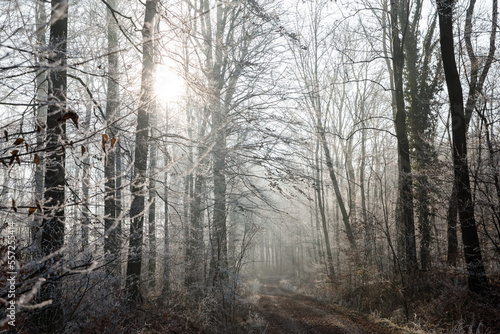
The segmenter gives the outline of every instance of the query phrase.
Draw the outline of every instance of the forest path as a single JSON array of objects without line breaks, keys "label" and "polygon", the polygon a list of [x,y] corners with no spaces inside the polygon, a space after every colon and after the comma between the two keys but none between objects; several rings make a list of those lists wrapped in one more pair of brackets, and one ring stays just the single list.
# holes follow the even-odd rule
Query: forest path
[{"label": "forest path", "polygon": [[310,333],[333,334],[360,334],[371,333],[378,334],[399,333],[393,329],[385,328],[378,324],[371,321],[367,318],[354,313],[339,306],[320,302],[310,297],[279,288],[280,278],[276,277],[259,278],[261,285],[258,306],[260,313],[267,323],[264,333],[269,334],[295,334]]}]

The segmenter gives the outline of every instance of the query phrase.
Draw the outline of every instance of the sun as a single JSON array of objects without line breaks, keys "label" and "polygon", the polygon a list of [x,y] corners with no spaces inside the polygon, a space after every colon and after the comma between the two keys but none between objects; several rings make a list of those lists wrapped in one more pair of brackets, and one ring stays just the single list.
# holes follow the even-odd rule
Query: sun
[{"label": "sun", "polygon": [[155,80],[155,92],[159,100],[166,102],[176,102],[179,98],[184,92],[185,88],[185,84],[183,79],[169,66],[162,64],[157,65]]}]

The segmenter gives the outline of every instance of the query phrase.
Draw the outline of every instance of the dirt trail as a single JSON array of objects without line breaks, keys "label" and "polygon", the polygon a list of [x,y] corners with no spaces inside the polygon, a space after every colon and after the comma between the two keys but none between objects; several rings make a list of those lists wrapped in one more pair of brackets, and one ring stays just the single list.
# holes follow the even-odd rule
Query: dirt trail
[{"label": "dirt trail", "polygon": [[268,277],[260,279],[261,287],[260,293],[259,308],[261,314],[267,323],[264,333],[269,334],[313,333],[330,334],[361,334],[370,333],[381,334],[398,333],[395,331],[381,326],[360,315],[354,313],[335,305],[319,302],[310,297],[298,294],[285,290],[279,288],[279,278]]}]

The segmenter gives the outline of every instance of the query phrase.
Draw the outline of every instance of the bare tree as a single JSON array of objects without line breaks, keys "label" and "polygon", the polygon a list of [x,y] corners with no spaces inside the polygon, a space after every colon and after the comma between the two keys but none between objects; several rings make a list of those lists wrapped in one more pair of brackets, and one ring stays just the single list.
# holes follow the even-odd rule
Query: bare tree
[{"label": "bare tree", "polygon": [[144,222],[147,164],[148,153],[149,111],[149,107],[153,99],[153,89],[154,85],[153,72],[154,52],[153,43],[154,21],[156,10],[157,0],[146,0],[144,21],[142,33],[143,43],[143,54],[141,88],[140,105],[138,111],[136,132],[134,162],[133,172],[134,178],[132,185],[132,201],[130,209],[131,223],[130,230],[128,256],[126,276],[126,288],[129,302],[136,302],[142,299],[140,292],[140,286],[142,259],[143,228]]},{"label": "bare tree", "polygon": [[474,203],[472,198],[469,175],[467,154],[466,131],[467,126],[462,88],[455,60],[453,26],[453,0],[441,0],[437,2],[439,17],[441,52],[449,98],[452,120],[453,153],[454,179],[457,189],[457,202],[462,234],[464,253],[468,274],[468,284],[470,291],[481,293],[487,293],[488,283],[482,256],[474,213]]}]

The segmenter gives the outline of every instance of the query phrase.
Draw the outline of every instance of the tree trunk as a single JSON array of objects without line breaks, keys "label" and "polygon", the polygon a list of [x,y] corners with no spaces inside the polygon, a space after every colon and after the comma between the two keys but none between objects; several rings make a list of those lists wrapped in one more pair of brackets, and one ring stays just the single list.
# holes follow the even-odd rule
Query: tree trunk
[{"label": "tree trunk", "polygon": [[468,273],[468,285],[470,292],[485,293],[488,289],[488,283],[484,266],[474,214],[474,204],[472,200],[468,168],[466,138],[466,125],[462,88],[455,59],[453,35],[453,23],[452,18],[453,0],[437,0],[439,16],[441,52],[445,76],[447,85],[452,117],[453,160],[455,180],[457,192],[457,202],[462,234],[462,239],[466,264]]},{"label": "tree trunk", "polygon": [[[64,0],[52,0],[51,4],[52,8],[49,47],[50,51],[48,85],[47,137],[46,142],[47,155],[46,160],[44,202],[44,218],[42,223],[41,248],[43,256],[47,257],[60,249],[64,245],[65,195],[65,157],[66,123],[62,120],[67,111],[66,101],[67,85],[67,74],[66,64],[68,21],[68,2]],[[63,312],[60,302],[61,291],[57,279],[57,265],[63,256],[59,255],[51,257],[43,262],[43,270],[46,280],[40,291],[40,301],[52,299],[53,303],[46,307],[42,308],[36,316],[39,324],[39,329],[43,332],[59,331],[63,323]]]},{"label": "tree trunk", "polygon": [[[164,196],[163,200],[164,204],[164,244],[163,265],[164,269],[163,274],[163,282],[162,293],[164,296],[168,294],[170,290],[170,263],[169,258],[170,252],[169,250],[170,246],[169,225],[168,227],[169,218],[168,183],[169,182],[168,175],[170,160],[170,156],[167,147],[164,153]],[[167,134],[168,132],[168,122],[167,124]]]},{"label": "tree trunk", "polygon": [[140,283],[142,260],[143,229],[145,208],[146,178],[148,150],[149,112],[149,105],[152,101],[154,84],[153,71],[153,26],[157,1],[153,0],[147,0],[146,5],[144,22],[142,34],[143,38],[143,61],[140,104],[138,114],[136,132],[134,162],[134,179],[132,185],[132,201],[130,209],[130,214],[131,220],[126,277],[126,286],[127,298],[130,303],[140,302],[142,300],[140,292]]},{"label": "tree trunk", "polygon": [[[46,133],[47,109],[47,78],[45,70],[41,69],[37,71],[36,82],[36,99],[37,103],[36,112],[36,121],[39,128],[36,139],[37,141],[37,149],[42,150],[45,144],[44,141]],[[39,65],[43,66],[43,60],[45,55],[42,51],[46,45],[45,30],[45,25],[47,21],[47,15],[44,1],[36,0],[36,45],[37,49],[36,54],[36,60]],[[35,169],[35,200],[42,204],[43,199],[45,167],[44,153],[39,152],[40,160]],[[37,232],[41,226],[42,222],[42,214],[37,212],[34,217],[34,225],[31,233],[33,242],[38,252],[40,245],[40,234]]]},{"label": "tree trunk", "polygon": [[[119,268],[120,264],[120,247],[118,231],[118,226],[119,222],[116,213],[116,159],[116,151],[112,145],[106,145],[109,139],[115,139],[116,134],[115,125],[116,118],[119,107],[118,62],[118,29],[110,9],[108,7],[107,14],[108,68],[106,107],[106,119],[107,127],[106,132],[107,138],[103,138],[103,147],[105,155],[104,169],[105,177],[105,198],[104,202],[105,210],[105,219],[104,217],[106,238],[104,240],[104,248],[106,267],[107,272],[119,276],[120,272]],[[116,5],[115,0],[110,0],[108,5],[114,9]]]},{"label": "tree trunk", "polygon": [[319,141],[315,151],[315,168],[316,166],[315,175],[315,186],[316,196],[318,208],[321,216],[322,228],[324,237],[327,256],[327,274],[332,281],[335,275],[333,260],[333,257],[331,248],[327,224],[327,220],[325,210],[322,191],[323,185],[320,174],[319,147]]},{"label": "tree trunk", "polygon": [[391,6],[390,10],[391,18],[392,42],[392,58],[396,105],[395,126],[398,145],[399,169],[398,200],[398,208],[401,212],[397,215],[403,236],[405,253],[405,268],[410,273],[414,271],[417,267],[417,261],[414,220],[413,201],[412,179],[411,168],[409,143],[406,125],[406,115],[404,99],[403,82],[403,73],[404,59],[401,41],[399,35],[398,15],[399,5],[398,0],[391,0]]},{"label": "tree trunk", "polygon": [[[155,182],[157,165],[157,146],[155,142],[150,141],[150,167],[149,188],[148,201],[149,199],[148,222],[149,255],[148,260],[148,279],[150,288],[154,289],[155,285],[156,261],[157,254],[156,247],[156,213],[156,180]],[[154,114],[156,111],[155,105],[151,107],[151,117],[152,121],[151,124],[156,124]],[[155,136],[155,132],[154,128],[151,128],[151,135],[153,139]]]},{"label": "tree trunk", "polygon": [[332,160],[325,133],[324,128],[321,121],[318,117],[317,121],[318,125],[317,126],[319,134],[319,139],[322,145],[325,155],[326,162],[328,169],[330,178],[332,182],[336,196],[339,207],[341,212],[342,218],[350,246],[351,249],[355,254],[357,246],[356,245],[354,233],[350,223],[349,215],[347,212],[342,196],[333,166],[333,160]]},{"label": "tree trunk", "polygon": [[[90,176],[90,155],[87,151],[83,161],[82,184],[83,205],[82,212],[83,217],[82,222],[82,250],[85,250],[89,243],[89,230],[91,222],[91,214],[89,200]],[[92,106],[87,104],[86,107],[85,124],[90,130],[90,126]],[[85,141],[85,146],[88,148],[90,140],[89,139]]]}]

